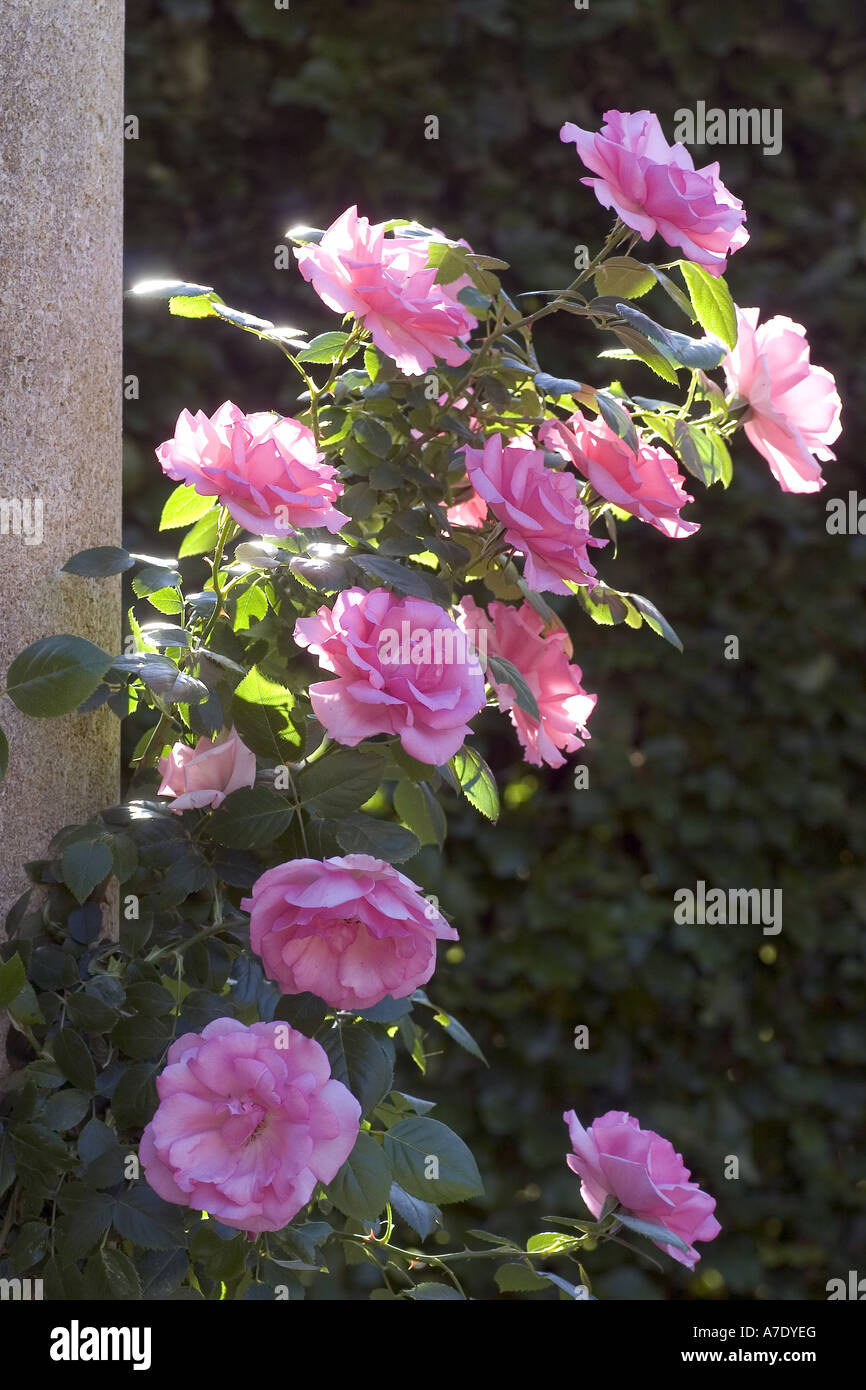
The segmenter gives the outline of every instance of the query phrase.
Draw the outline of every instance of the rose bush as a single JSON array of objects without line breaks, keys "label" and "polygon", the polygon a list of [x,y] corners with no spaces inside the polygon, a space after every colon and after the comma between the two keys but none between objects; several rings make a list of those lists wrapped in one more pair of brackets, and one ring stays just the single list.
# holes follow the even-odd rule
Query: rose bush
[{"label": "rose bush", "polygon": [[[505,265],[434,229],[399,219],[373,227],[351,207],[326,231],[296,231],[299,271],[343,323],[316,338],[229,307],[214,290],[184,282],[154,285],[176,315],[238,327],[285,356],[299,390],[292,417],[246,413],[228,401],[213,417],[184,411],[156,458],[178,486],[166,500],[160,530],[184,534],[159,560],[112,546],[77,553],[65,568],[86,583],[129,570],[133,597],[123,652],[105,652],[71,633],[37,640],[10,664],[5,694],[33,718],[106,707],[140,723],[127,800],[57,834],[47,857],[27,866],[33,885],[9,915],[0,979],[19,1061],[0,1110],[0,1176],[6,1203],[1,1257],[11,1270],[44,1273],[50,1298],[100,1297],[121,1286],[149,1296],[300,1298],[315,1287],[323,1251],[368,1265],[382,1299],[463,1297],[456,1261],[496,1258],[499,1289],[583,1297],[585,1254],[626,1224],[691,1267],[695,1244],[718,1233],[712,1206],[669,1143],[617,1111],[584,1130],[568,1111],[590,1222],[563,1217],[570,1234],[445,1253],[424,1244],[442,1222],[442,1205],[477,1198],[483,1182],[470,1151],[414,1091],[444,1038],[483,1060],[471,1033],[434,1001],[437,941],[455,942],[461,903],[438,904],[424,883],[458,797],[493,824],[500,809],[496,776],[472,744],[473,723],[488,705],[508,714],[529,763],[557,767],[584,743],[593,706],[561,614],[650,630],[680,648],[678,636],[651,598],[613,586],[620,528],[634,516],[674,538],[695,532],[679,467],[706,486],[731,481],[730,440],[743,426],[782,478],[820,486],[814,459],[839,433],[833,381],[811,365],[801,329],[737,313],[720,271],[746,239],[743,208],[710,167],[696,171],[682,146],[669,147],[650,113],[611,113],[598,136],[568,125],[601,202],[619,213],[606,242],[565,288],[530,293],[524,313],[500,283]],[[601,331],[673,389],[674,401],[556,376],[540,369],[535,325],[560,311]],[[664,270],[633,258],[636,243],[658,232],[689,257]],[[633,306],[652,290],[700,326],[680,333]],[[459,964],[463,949],[447,944],[438,968]],[[579,1285],[541,1267],[555,1259]]]}]

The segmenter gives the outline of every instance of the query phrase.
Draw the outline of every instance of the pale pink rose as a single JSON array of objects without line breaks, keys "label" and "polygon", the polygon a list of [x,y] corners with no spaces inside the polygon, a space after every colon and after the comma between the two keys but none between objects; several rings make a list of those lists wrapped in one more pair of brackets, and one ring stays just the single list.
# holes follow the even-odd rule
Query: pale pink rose
[{"label": "pale pink rose", "polygon": [[157,794],[174,798],[171,810],[178,814],[190,808],[218,807],[230,793],[242,787],[252,787],[256,777],[256,760],[254,754],[243,742],[233,728],[225,739],[215,742],[206,737],[200,738],[194,747],[176,742],[168,756],[159,758],[157,766],[163,779]]},{"label": "pale pink rose", "polygon": [[590,735],[585,725],[597,702],[597,696],[583,691],[581,668],[569,662],[570,642],[566,630],[557,628],[545,634],[543,620],[527,601],[517,608],[501,602],[491,602],[486,613],[467,594],[459,605],[460,624],[479,647],[479,633],[485,632],[487,656],[506,658],[519,671],[535,698],[540,712],[540,721],[518,707],[513,687],[504,680],[494,680],[488,671],[488,680],[496,695],[500,709],[509,713],[527,762],[536,765],[562,766],[565,761],[560,749],[569,754],[579,749]]},{"label": "pale pink rose", "polygon": [[638,1120],[624,1112],[611,1111],[594,1121],[587,1132],[582,1126],[573,1109],[564,1114],[574,1152],[567,1156],[567,1164],[581,1179],[581,1196],[594,1217],[598,1217],[609,1194],[628,1212],[641,1219],[662,1226],[690,1246],[688,1254],[660,1240],[653,1243],[691,1270],[701,1255],[692,1247],[695,1241],[712,1241],[722,1229],[713,1215],[716,1202],[695,1183],[669,1141],[650,1130],[641,1130]]},{"label": "pale pink rose", "polygon": [[359,1133],[360,1105],[347,1088],[331,1076],[329,1060],[322,1046],[284,1024],[259,1022],[248,1026],[228,1017],[210,1022],[200,1034],[187,1033],[169,1047],[166,1065],[156,1083],[160,1104],[142,1136],[138,1152],[149,1184],[163,1200],[203,1211],[227,1225],[250,1233],[281,1230],[310,1201],[318,1183],[330,1183],[351,1153]]},{"label": "pale pink rose", "polygon": [[201,410],[194,416],[184,409],[178,417],[174,437],[160,445],[155,452],[167,477],[193,486],[200,496],[216,496],[241,526],[259,535],[290,535],[295,528],[310,529],[323,527],[335,534],[350,519],[333,505],[344,490],[334,467],[324,462],[311,430],[297,420],[270,413],[245,414],[228,400],[209,418]]},{"label": "pale pink rose", "polygon": [[377,348],[393,360],[406,375],[419,375],[434,368],[437,357],[453,367],[462,364],[471,355],[463,343],[476,326],[476,319],[457,299],[458,292],[472,282],[466,275],[449,284],[436,284],[437,268],[427,268],[430,242],[425,237],[385,236],[385,224],[372,224],[351,206],[328,228],[318,244],[310,244],[294,249],[301,273],[328,307],[341,314],[352,314],[370,333]]},{"label": "pale pink rose", "polygon": [[446,517],[450,525],[473,529],[478,529],[483,526],[488,514],[488,508],[486,502],[473,489],[471,497],[446,509]]},{"label": "pale pink rose", "polygon": [[828,446],[841,434],[841,402],[833,375],[825,369],[812,365],[804,327],[783,316],[776,316],[759,325],[759,308],[737,309],[738,337],[736,346],[723,361],[729,391],[747,399],[751,408],[745,418],[745,433],[756,450],[765,458],[782,490],[793,492],[814,492],[825,486],[819,462],[836,458]]},{"label": "pale pink rose", "polygon": [[525,578],[534,590],[570,594],[566,581],[579,585],[592,585],[597,577],[586,548],[607,545],[606,541],[591,537],[589,512],[577,495],[577,483],[573,474],[551,468],[546,464],[543,450],[536,450],[529,438],[517,438],[504,445],[499,433],[489,436],[481,449],[466,449],[467,472],[475,491],[505,527],[505,541],[526,556]]},{"label": "pale pink rose", "polygon": [[683,144],[668,145],[657,116],[646,110],[630,113],[610,110],[604,113],[605,124],[599,133],[587,131],[570,122],[563,125],[559,136],[564,143],[575,143],[581,162],[598,177],[580,180],[592,188],[603,207],[614,209],[623,222],[647,241],[657,232],[670,245],[682,248],[687,258],[717,276],[725,273],[727,256],[744,246],[749,239],[741,200],[735,198],[720,180],[717,161],[696,171],[691,155]]},{"label": "pale pink rose", "polygon": [[285,994],[311,992],[333,1008],[354,1011],[372,1008],[388,995],[402,999],[430,980],[436,965],[436,939],[457,940],[459,935],[426,899],[418,885],[389,864],[361,853],[321,860],[297,859],[268,870],[254,884],[251,897],[242,900],[241,906],[250,913],[251,948],[261,957],[267,977],[275,980]]},{"label": "pale pink rose", "polygon": [[297,620],[294,640],[317,656],[321,666],[338,678],[312,685],[309,691],[314,713],[331,738],[351,747],[376,734],[397,734],[405,751],[425,764],[442,765],[456,753],[470,731],[468,721],[485,705],[484,676],[477,657],[457,625],[441,607],[426,599],[398,597],[382,587],[369,591],[357,587],[339,593],[331,609],[323,605],[314,616]]},{"label": "pale pink rose", "polygon": [[601,497],[656,528],[669,538],[683,538],[697,532],[700,524],[680,518],[680,508],[695,499],[684,491],[684,480],[673,457],[664,449],[652,446],[641,440],[638,455],[606,424],[601,415],[589,421],[579,410],[566,421],[550,420],[540,427],[538,437],[545,446],[571,460]]}]

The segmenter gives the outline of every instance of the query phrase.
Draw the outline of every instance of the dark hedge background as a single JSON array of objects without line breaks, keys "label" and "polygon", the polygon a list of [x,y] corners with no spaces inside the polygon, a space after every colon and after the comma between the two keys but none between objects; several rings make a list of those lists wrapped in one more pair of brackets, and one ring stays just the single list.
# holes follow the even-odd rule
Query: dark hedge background
[{"label": "dark hedge background", "polygon": [[[806,323],[815,360],[835,372],[843,398],[845,431],[823,495],[787,498],[743,440],[730,491],[699,495],[699,536],[676,545],[632,522],[603,576],[655,599],[686,643],[683,657],[646,630],[600,629],[576,613],[572,627],[586,686],[600,695],[587,751],[591,790],[574,791],[571,772],[529,772],[504,721],[488,718],[481,740],[505,790],[506,812],[495,829],[454,803],[444,864],[420,858],[408,866],[456,917],[466,958],[440,968],[431,994],[473,1029],[492,1062],[489,1072],[451,1045],[414,1087],[438,1099],[441,1116],[472,1144],[488,1186],[486,1204],[447,1212],[450,1242],[476,1224],[524,1236],[545,1228],[545,1213],[581,1214],[577,1183],[564,1166],[563,1109],[574,1106],[585,1122],[608,1108],[625,1108],[670,1138],[717,1201],[723,1232],[691,1275],[667,1260],[664,1274],[610,1246],[589,1262],[601,1298],[825,1298],[825,1282],[863,1264],[866,1194],[862,1160],[865,865],[862,539],[826,535],[825,500],[860,485],[864,365],[858,332],[866,305],[866,20],[849,1],[594,0],[580,13],[569,0],[293,1],[286,12],[267,0],[128,0],[128,112],[139,117],[139,139],[127,142],[127,281],[162,274],[213,284],[232,305],[319,332],[333,322],[296,272],[274,269],[274,250],[293,223],[325,226],[352,201],[372,219],[413,215],[512,263],[511,292],[568,282],[575,243],[597,246],[608,224],[557,129],[565,118],[596,129],[607,106],[655,109],[671,139],[677,107],[781,107],[785,144],[774,159],[749,146],[695,150],[697,163],[720,157],[724,181],[746,202],[752,239],[728,270],[735,300]],[[129,306],[126,368],[141,384],[126,414],[128,543],[149,550],[166,488],[151,455],[182,407],[213,409],[228,396],[247,410],[294,407],[293,390],[278,353],[225,326],[169,319],[159,306]],[[785,926],[775,938],[754,927],[673,926],[673,891],[702,879],[718,887],[782,887]],[[566,316],[538,330],[543,365],[554,373],[602,378],[593,356],[604,344]],[[740,661],[723,659],[725,635],[739,636]],[[469,1280],[477,1297],[490,1296],[489,1270]],[[740,1180],[724,1180],[725,1155],[740,1157]],[[440,140],[424,140],[424,117],[439,117]],[[591,1049],[575,1051],[572,1032],[589,1026]],[[661,385],[638,367],[645,394]]]}]

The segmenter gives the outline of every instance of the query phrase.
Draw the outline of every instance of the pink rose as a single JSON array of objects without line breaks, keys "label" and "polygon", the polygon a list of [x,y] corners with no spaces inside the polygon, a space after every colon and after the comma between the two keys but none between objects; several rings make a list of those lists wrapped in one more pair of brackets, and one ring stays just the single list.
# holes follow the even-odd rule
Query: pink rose
[{"label": "pink rose", "polygon": [[601,497],[656,528],[670,538],[683,538],[697,532],[699,524],[680,518],[679,510],[694,499],[684,491],[684,480],[673,457],[662,448],[650,446],[641,440],[637,456],[600,416],[588,421],[579,410],[566,421],[550,420],[539,428],[539,439],[548,448],[571,460]]},{"label": "pink rose", "polygon": [[487,606],[490,617],[467,595],[460,604],[461,626],[472,635],[476,648],[480,645],[477,633],[485,631],[487,656],[504,658],[513,664],[524,678],[539,707],[540,721],[517,706],[513,688],[505,681],[494,680],[488,672],[488,679],[497,696],[500,710],[508,711],[528,763],[561,767],[565,761],[559,750],[571,753],[584,745],[577,732],[589,739],[586,723],[597,702],[597,696],[586,693],[581,686],[582,672],[577,665],[569,663],[570,641],[565,629],[555,629],[545,634],[543,620],[527,601],[518,608],[499,602],[492,602]]},{"label": "pink rose", "polygon": [[436,939],[457,940],[458,935],[441,914],[425,901],[421,888],[389,864],[361,853],[321,860],[298,859],[268,870],[253,884],[252,897],[242,900],[242,907],[250,912],[251,946],[261,957],[268,978],[275,979],[285,994],[312,992],[333,1008],[356,1011],[371,1008],[385,997],[404,998],[429,980],[436,966]]},{"label": "pink rose", "polygon": [[256,775],[256,760],[254,754],[242,741],[233,728],[225,739],[215,743],[206,737],[200,738],[194,748],[185,743],[176,743],[168,756],[158,759],[158,767],[163,779],[157,794],[174,798],[171,810],[179,814],[190,808],[218,807],[230,793],[241,787],[253,787]]},{"label": "pink rose", "polygon": [[318,243],[294,249],[301,273],[328,307],[341,314],[352,314],[370,333],[377,348],[395,361],[406,375],[419,375],[433,368],[437,357],[454,366],[464,363],[471,354],[462,344],[476,326],[476,319],[456,298],[460,290],[472,282],[465,276],[449,284],[436,284],[437,268],[427,268],[430,241],[423,237],[385,236],[385,224],[371,225],[366,217],[359,217],[353,205],[329,227]]},{"label": "pink rose", "polygon": [[330,1183],[352,1151],[359,1132],[360,1104],[343,1084],[332,1078],[325,1049],[284,1023],[256,1023],[249,1027],[232,1018],[217,1018],[198,1034],[188,1033],[170,1045],[166,1066],[156,1081],[160,1104],[140,1139],[139,1155],[149,1184],[164,1200],[204,1211],[225,1224],[247,1232],[279,1231],[309,1202],[318,1183]]},{"label": "pink rose", "polygon": [[587,547],[608,544],[589,535],[590,515],[577,495],[577,483],[573,474],[553,469],[546,464],[543,451],[535,449],[530,438],[517,438],[504,446],[501,434],[490,435],[480,450],[466,448],[467,471],[476,493],[506,528],[504,540],[526,556],[525,577],[534,590],[570,594],[565,581],[580,585],[593,585],[597,573],[588,558]]},{"label": "pink rose", "polygon": [[210,419],[201,410],[194,416],[184,409],[178,417],[174,437],[158,447],[156,453],[164,472],[171,478],[193,486],[200,496],[216,496],[241,526],[259,535],[290,535],[295,528],[326,528],[334,534],[350,519],[333,506],[344,490],[334,468],[324,462],[311,430],[294,419],[267,413],[245,414],[227,400]]},{"label": "pink rose", "polygon": [[582,163],[599,177],[580,180],[593,188],[601,205],[615,210],[622,221],[648,241],[657,231],[669,245],[683,248],[686,257],[717,277],[725,272],[727,256],[742,247],[749,239],[742,205],[720,181],[718,162],[695,171],[692,156],[680,142],[669,147],[657,116],[645,110],[630,114],[612,110],[604,113],[605,124],[599,133],[584,130],[572,123],[564,124],[559,137],[565,143],[574,142]]},{"label": "pink rose", "polygon": [[817,460],[831,460],[836,457],[828,447],[841,433],[841,403],[833,376],[825,369],[812,365],[804,327],[783,316],[775,316],[759,326],[759,308],[737,309],[738,341],[723,363],[729,391],[747,399],[751,408],[745,418],[745,433],[756,450],[768,461],[772,473],[783,490],[793,492],[815,492],[825,485]]},{"label": "pink rose", "polygon": [[481,528],[488,515],[488,508],[486,502],[473,490],[471,496],[464,501],[454,504],[446,510],[447,521],[453,526],[459,526],[471,529],[477,529]]},{"label": "pink rose", "polygon": [[716,1202],[690,1179],[690,1174],[668,1140],[649,1130],[640,1129],[638,1120],[624,1112],[610,1111],[592,1123],[586,1132],[572,1109],[564,1114],[574,1152],[567,1156],[567,1164],[581,1179],[581,1196],[592,1214],[598,1218],[606,1198],[612,1195],[631,1215],[664,1227],[690,1246],[688,1254],[659,1240],[653,1243],[691,1270],[700,1257],[692,1242],[713,1240],[722,1229],[713,1215]]},{"label": "pink rose", "polygon": [[331,738],[352,747],[366,738],[379,733],[397,735],[407,754],[432,766],[446,763],[458,750],[469,731],[468,721],[485,705],[484,676],[477,657],[457,625],[441,607],[426,599],[398,597],[382,587],[369,591],[356,587],[339,593],[331,610],[323,605],[314,616],[298,619],[294,632],[296,642],[318,656],[321,667],[336,674],[337,679],[312,685],[309,690],[314,713]]}]

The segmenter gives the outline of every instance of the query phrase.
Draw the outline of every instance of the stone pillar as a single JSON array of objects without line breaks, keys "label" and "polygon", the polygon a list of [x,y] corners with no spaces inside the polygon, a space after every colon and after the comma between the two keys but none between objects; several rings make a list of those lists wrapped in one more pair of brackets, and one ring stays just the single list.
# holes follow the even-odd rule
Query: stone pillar
[{"label": "stone pillar", "polygon": [[[119,579],[88,580],[58,573],[70,554],[93,545],[120,543],[121,511],[123,53],[124,0],[3,0],[0,16],[0,689],[10,661],[27,644],[45,635],[66,632],[84,636],[111,652],[120,651]],[[0,921],[27,885],[22,863],[42,855],[53,832],[117,801],[119,794],[119,724],[110,710],[53,720],[25,718],[6,697],[0,700],[0,722],[10,742],[9,773],[0,790]]]}]

